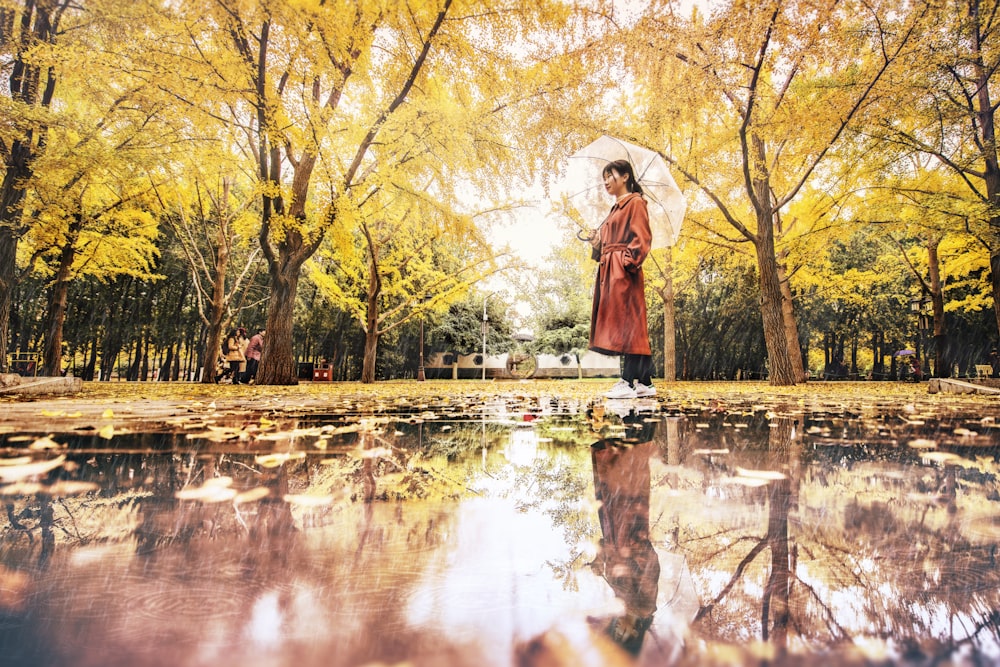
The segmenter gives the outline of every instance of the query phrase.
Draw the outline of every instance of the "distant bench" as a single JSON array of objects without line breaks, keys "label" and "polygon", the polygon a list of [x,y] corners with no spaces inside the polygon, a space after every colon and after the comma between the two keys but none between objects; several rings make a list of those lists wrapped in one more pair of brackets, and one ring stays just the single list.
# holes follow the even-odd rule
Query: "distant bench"
[{"label": "distant bench", "polygon": [[988,378],[992,377],[993,373],[993,369],[991,365],[987,364],[976,364],[975,367],[977,378]]}]

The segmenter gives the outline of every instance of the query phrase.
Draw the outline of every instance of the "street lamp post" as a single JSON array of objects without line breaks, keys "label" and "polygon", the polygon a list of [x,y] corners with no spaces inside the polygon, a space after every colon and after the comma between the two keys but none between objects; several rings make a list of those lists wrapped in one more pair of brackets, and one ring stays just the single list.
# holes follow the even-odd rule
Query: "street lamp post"
[{"label": "street lamp post", "polygon": [[424,318],[421,314],[420,327],[419,356],[419,361],[417,373],[417,381],[425,381],[424,350]]},{"label": "street lamp post", "polygon": [[[424,343],[424,325],[425,315],[422,310],[420,320],[419,358],[417,376],[417,381],[425,381]],[[425,304],[429,299],[428,295],[421,297],[421,305]]]},{"label": "street lamp post", "polygon": [[486,371],[487,339],[488,324],[487,303],[492,293],[485,295],[483,302],[482,329],[482,380],[486,380]]}]

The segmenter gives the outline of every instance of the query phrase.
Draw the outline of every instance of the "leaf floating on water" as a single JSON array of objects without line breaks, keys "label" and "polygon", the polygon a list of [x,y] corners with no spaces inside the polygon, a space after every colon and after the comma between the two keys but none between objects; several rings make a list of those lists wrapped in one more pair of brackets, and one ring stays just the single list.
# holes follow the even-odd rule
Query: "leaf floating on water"
[{"label": "leaf floating on water", "polygon": [[734,477],[733,476],[720,478],[720,482],[726,484],[732,484],[750,487],[760,487],[768,484],[770,480],[758,478],[738,476]]},{"label": "leaf floating on water", "polygon": [[358,454],[359,457],[364,459],[369,458],[389,458],[393,454],[391,449],[383,447],[364,450],[361,450]]},{"label": "leaf floating on water", "polygon": [[298,494],[287,494],[282,498],[290,504],[308,507],[318,507],[332,504],[334,497],[330,495]]},{"label": "leaf floating on water", "polygon": [[909,442],[908,446],[915,449],[933,449],[937,447],[937,442],[932,440],[926,439],[916,439]]},{"label": "leaf floating on water", "polygon": [[974,437],[978,435],[978,433],[965,428],[956,428],[953,433],[957,436],[965,438],[970,437]]},{"label": "leaf floating on water", "polygon": [[102,419],[109,420],[114,418],[114,414],[113,410],[109,408],[105,410],[102,414]]},{"label": "leaf floating on water", "polygon": [[51,485],[43,488],[40,492],[53,497],[66,497],[84,494],[100,490],[100,486],[96,483],[76,480],[61,480]]},{"label": "leaf floating on water", "polygon": [[255,456],[255,462],[259,465],[266,468],[275,468],[280,466],[290,460],[297,460],[305,458],[305,452],[289,452],[287,453],[280,453],[261,455]]},{"label": "leaf floating on water", "polygon": [[4,458],[0,458],[0,466],[9,466],[24,465],[32,462],[32,458],[29,456],[19,456],[21,457]]},{"label": "leaf floating on water", "polygon": [[968,523],[967,532],[978,537],[983,538],[990,542],[1000,541],[1000,517],[992,516],[977,517]]},{"label": "leaf floating on water", "polygon": [[53,459],[20,465],[0,467],[0,481],[11,482],[26,479],[26,478],[43,474],[62,466],[66,459],[66,455],[61,455]]},{"label": "leaf floating on water", "polygon": [[233,499],[235,504],[254,502],[262,499],[270,495],[270,490],[265,487],[256,487],[240,493]]},{"label": "leaf floating on water", "polygon": [[44,409],[40,411],[41,416],[46,417],[57,417],[64,416],[66,412],[59,410],[60,411]]},{"label": "leaf floating on water", "polygon": [[745,469],[737,467],[736,470],[738,476],[746,478],[759,479],[769,481],[785,480],[788,477],[783,473],[778,471]]},{"label": "leaf floating on water", "polygon": [[257,437],[261,440],[273,440],[294,439],[302,437],[314,437],[322,435],[322,429],[318,427],[314,428],[296,429],[285,431],[277,431],[273,433],[264,434]]},{"label": "leaf floating on water", "polygon": [[956,463],[962,461],[962,457],[956,454],[948,452],[930,451],[921,453],[921,459],[925,461],[936,463]]},{"label": "leaf floating on water", "polygon": [[227,502],[232,500],[236,497],[238,493],[236,489],[231,488],[232,478],[228,477],[220,477],[207,480],[202,486],[183,489],[175,493],[175,498],[182,500],[190,500],[211,503]]},{"label": "leaf floating on water", "polygon": [[0,495],[7,497],[20,496],[30,496],[35,495],[41,491],[43,487],[42,483],[19,481],[11,484],[0,487]]},{"label": "leaf floating on water", "polygon": [[29,449],[37,451],[43,450],[60,449],[63,446],[53,440],[51,435],[34,440],[30,446],[29,444]]},{"label": "leaf floating on water", "polygon": [[115,436],[115,430],[113,424],[109,424],[100,429],[98,434],[102,439],[110,440]]}]

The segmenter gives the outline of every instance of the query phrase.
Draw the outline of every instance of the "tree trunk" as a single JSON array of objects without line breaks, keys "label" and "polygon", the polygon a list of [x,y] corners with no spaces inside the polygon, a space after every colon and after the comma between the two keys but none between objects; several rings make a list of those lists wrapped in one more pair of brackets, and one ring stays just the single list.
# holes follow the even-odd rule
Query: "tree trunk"
[{"label": "tree trunk", "polygon": [[218,224],[216,228],[215,251],[213,274],[212,299],[210,307],[207,336],[203,356],[203,370],[201,382],[211,384],[216,382],[216,368],[221,350],[221,341],[225,334],[224,329],[228,304],[226,296],[226,281],[230,256],[230,228],[228,211],[225,207],[229,196],[229,182],[227,178],[223,183],[223,191],[222,208],[216,212],[218,216]]},{"label": "tree trunk", "polygon": [[44,375],[55,377],[61,375],[61,351],[71,269],[76,255],[76,241],[82,226],[82,214],[77,213],[70,224],[65,242],[62,248],[55,278],[53,282],[46,318],[46,339],[44,351]]},{"label": "tree trunk", "polygon": [[362,375],[361,379],[362,383],[374,383],[376,366],[379,335],[377,331],[370,330],[366,332]]},{"label": "tree trunk", "polygon": [[786,334],[786,325],[782,307],[782,297],[777,262],[774,249],[773,233],[770,211],[760,217],[758,227],[759,233],[755,246],[757,258],[761,298],[761,310],[765,342],[769,366],[769,381],[772,386],[790,386],[796,384],[796,374],[790,358]]},{"label": "tree trunk", "polygon": [[[950,373],[950,362],[947,356],[947,332],[943,304],[943,294],[940,275],[940,262],[938,252],[939,238],[932,238],[927,244],[930,292],[932,301],[933,323],[934,351],[935,362],[934,367],[934,377],[948,377]],[[931,354],[928,349],[927,354]]]},{"label": "tree trunk", "polygon": [[801,348],[799,342],[799,334],[794,313],[794,302],[784,262],[779,262],[777,266],[778,278],[781,291],[782,305],[782,313],[785,329],[785,334],[788,345],[788,354],[793,368],[794,376],[797,382],[805,382],[808,378],[805,368]]},{"label": "tree trunk", "polygon": [[271,268],[271,292],[264,343],[256,383],[260,385],[294,385],[298,383],[293,350],[293,331],[294,309],[301,262],[286,262],[280,262],[280,268]]},{"label": "tree trunk", "polygon": [[[10,316],[12,305],[12,296],[16,281],[16,260],[17,238],[11,230],[4,226],[0,225],[0,373],[9,372],[7,361],[7,353],[9,349],[9,334]],[[0,219],[4,218],[0,213]]]},{"label": "tree trunk", "polygon": [[11,308],[13,304],[13,293],[17,283],[16,259],[17,247],[21,233],[22,204],[25,192],[21,183],[30,176],[30,151],[23,141],[14,141],[6,160],[4,176],[0,189],[0,372],[7,372],[7,356],[10,338],[9,332]]},{"label": "tree trunk", "polygon": [[[994,312],[998,335],[1000,335],[1000,247],[997,250],[991,253],[990,258],[992,293],[994,305]],[[990,226],[994,233],[994,236],[1000,238],[1000,217],[991,220]]]},{"label": "tree trunk", "polygon": [[367,293],[366,325],[365,329],[366,337],[361,382],[366,383],[375,383],[375,372],[377,357],[377,350],[380,333],[378,327],[379,303],[381,295],[381,281],[378,271],[378,254],[373,242],[369,238],[369,283]]}]

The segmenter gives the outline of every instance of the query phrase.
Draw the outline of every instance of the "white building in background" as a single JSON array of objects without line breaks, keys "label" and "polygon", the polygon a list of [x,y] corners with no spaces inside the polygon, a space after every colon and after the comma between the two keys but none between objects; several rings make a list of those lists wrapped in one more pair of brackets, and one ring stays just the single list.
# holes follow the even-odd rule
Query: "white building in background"
[{"label": "white building in background", "polygon": [[[619,356],[607,356],[592,351],[588,351],[579,357],[569,353],[561,355],[541,354],[534,356],[534,368],[522,371],[511,364],[511,356],[508,352],[500,355],[487,355],[485,359],[486,378],[498,379],[543,378],[564,378],[617,377],[621,374]],[[479,353],[462,355],[451,353],[432,353],[425,363],[425,374],[428,379],[477,379],[483,377],[483,355]]]}]

